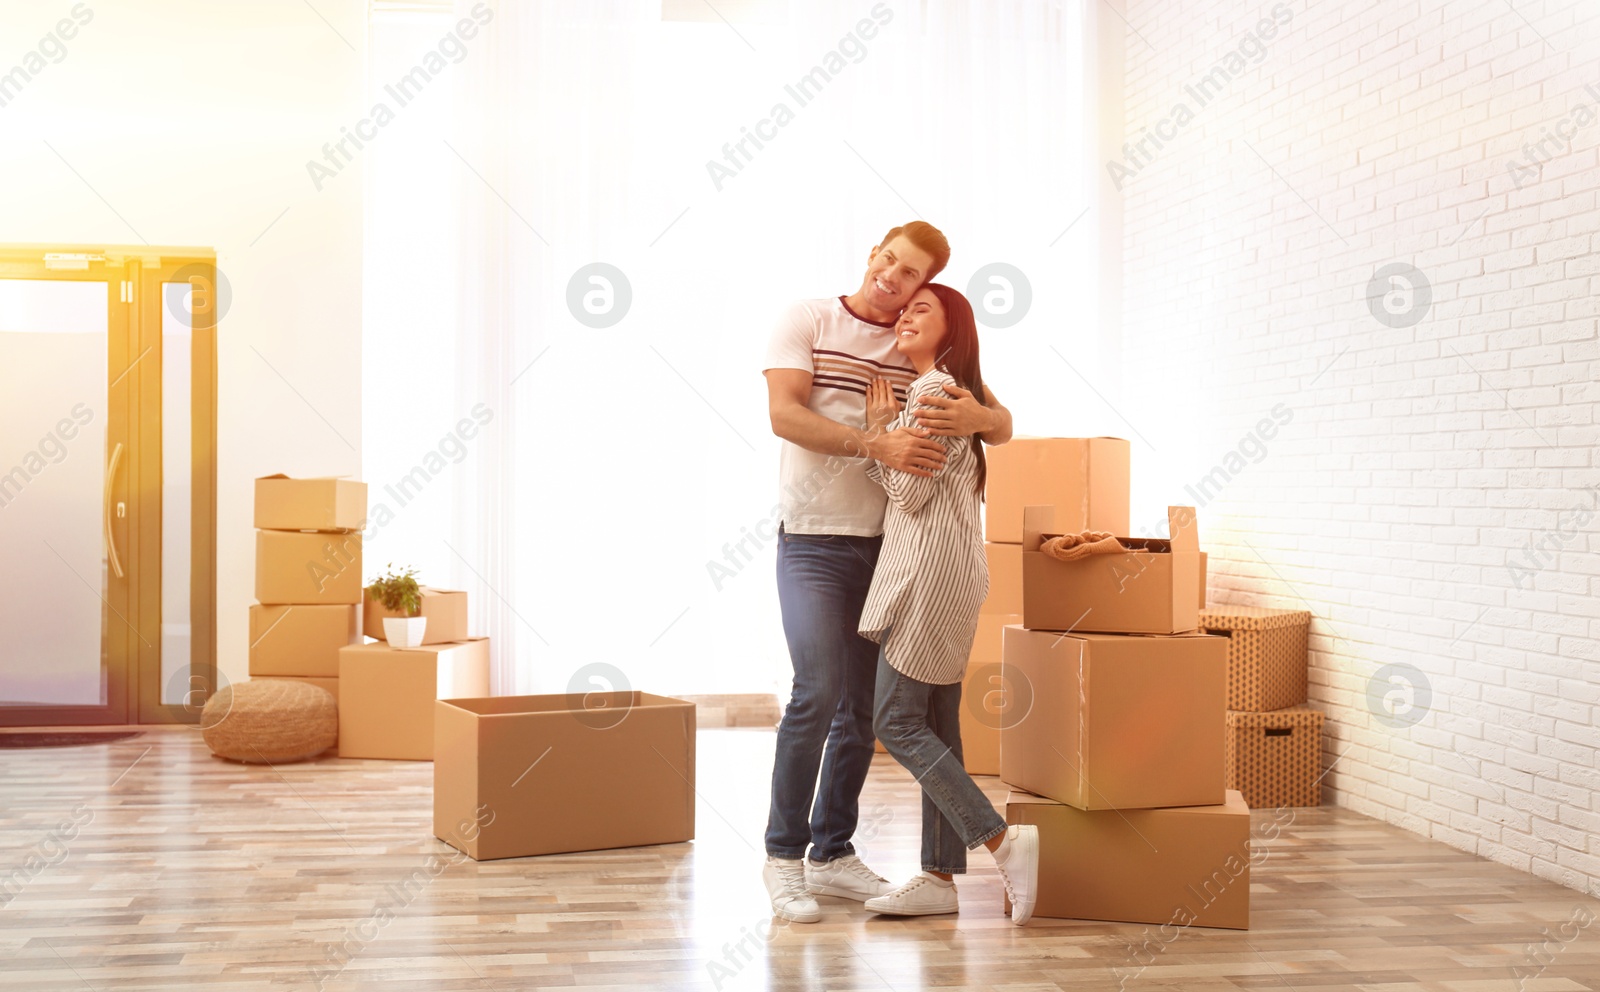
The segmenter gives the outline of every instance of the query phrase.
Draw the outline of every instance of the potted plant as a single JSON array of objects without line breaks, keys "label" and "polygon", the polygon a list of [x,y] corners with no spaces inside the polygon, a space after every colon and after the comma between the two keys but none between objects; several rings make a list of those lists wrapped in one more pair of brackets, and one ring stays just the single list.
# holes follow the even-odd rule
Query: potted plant
[{"label": "potted plant", "polygon": [[398,571],[391,562],[386,573],[367,587],[366,591],[389,611],[401,613],[400,617],[385,617],[383,621],[385,638],[392,648],[411,648],[421,645],[425,632],[426,618],[418,615],[421,609],[421,593],[414,568]]}]

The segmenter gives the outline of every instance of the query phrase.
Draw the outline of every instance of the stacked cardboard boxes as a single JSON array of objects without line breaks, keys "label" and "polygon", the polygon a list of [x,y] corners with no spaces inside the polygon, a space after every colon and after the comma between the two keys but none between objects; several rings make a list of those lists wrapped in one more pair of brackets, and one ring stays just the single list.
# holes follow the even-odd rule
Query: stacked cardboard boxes
[{"label": "stacked cardboard boxes", "polygon": [[[1169,509],[1170,539],[1128,538],[1128,446],[1113,439],[1058,439],[1010,451],[1020,441],[992,450],[987,528],[991,561],[1016,570],[1002,574],[1000,588],[1014,591],[1008,604],[1021,621],[1002,625],[1000,679],[1006,694],[999,730],[999,777],[1012,788],[1006,812],[1008,822],[1038,825],[1042,844],[1037,915],[1158,924],[1248,928],[1250,816],[1242,794],[1226,788],[1225,693],[1227,640],[1199,630],[1204,597],[1203,562],[1192,508]],[[1048,538],[1087,530],[1111,532],[1130,550],[1062,562],[1041,550]],[[1070,478],[1081,495],[1064,501],[1054,493]],[[1040,487],[1040,480],[1053,480],[1057,490]]]},{"label": "stacked cardboard boxes", "polygon": [[1306,708],[1310,611],[1230,606],[1203,611],[1198,618],[1202,628],[1228,638],[1227,671],[1227,787],[1240,790],[1252,807],[1316,806],[1320,804],[1322,712]]},{"label": "stacked cardboard boxes", "polygon": [[1018,437],[1003,446],[986,449],[985,548],[990,584],[989,596],[981,608],[978,630],[964,681],[961,722],[965,766],[970,774],[999,775],[1000,729],[1017,704],[1001,665],[1003,627],[1023,622],[1023,508],[1044,503],[1059,508],[1064,521],[1078,528],[1124,533],[1129,525],[1129,442],[1118,438],[1064,438]]},{"label": "stacked cardboard boxes", "polygon": [[362,567],[360,528],[366,523],[366,484],[341,478],[292,479],[282,474],[256,479],[254,521],[257,529],[255,584],[256,604],[250,607],[248,669],[251,678],[291,679],[315,684],[339,697],[339,649],[359,640]]}]

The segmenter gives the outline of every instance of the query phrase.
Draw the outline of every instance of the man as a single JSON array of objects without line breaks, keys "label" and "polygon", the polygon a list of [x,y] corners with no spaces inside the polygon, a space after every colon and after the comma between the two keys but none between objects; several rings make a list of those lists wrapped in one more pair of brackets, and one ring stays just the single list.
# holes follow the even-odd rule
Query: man
[{"label": "man", "polygon": [[901,398],[916,372],[896,349],[893,325],[909,298],[948,263],[949,245],[938,229],[919,220],[891,229],[870,253],[861,286],[847,297],[802,301],[789,309],[772,338],[766,364],[772,429],[783,441],[780,465],[781,509],[777,566],[780,604],[794,675],[791,697],[778,730],[763,877],[776,916],[801,923],[820,920],[816,893],[866,901],[894,888],[860,861],[850,841],[857,825],[858,799],[873,757],[872,722],[877,646],[856,633],[881,542],[887,495],[865,472],[872,458],[908,473],[929,476],[945,462],[944,450],[930,435],[979,435],[988,444],[1004,444],[1011,436],[1011,414],[986,390],[981,402],[967,390],[949,387],[950,396],[929,398],[934,408],[918,415],[919,427],[878,434],[865,430],[865,393],[872,381],[887,380]]}]

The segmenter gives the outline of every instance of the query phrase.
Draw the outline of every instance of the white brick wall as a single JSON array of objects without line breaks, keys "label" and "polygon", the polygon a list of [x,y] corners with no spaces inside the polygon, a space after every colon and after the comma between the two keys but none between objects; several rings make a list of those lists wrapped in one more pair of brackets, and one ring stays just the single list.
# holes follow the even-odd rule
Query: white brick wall
[{"label": "white brick wall", "polygon": [[[1285,2],[1290,22],[1124,185],[1124,380],[1116,404],[1149,443],[1135,450],[1136,515],[1151,519],[1220,464],[1231,479],[1200,510],[1201,539],[1211,554],[1211,600],[1312,609],[1311,703],[1329,714],[1327,800],[1600,896],[1600,508],[1600,461],[1595,457],[1600,295],[1600,5],[1590,0],[1514,0],[1514,4],[1383,0]],[[1274,0],[1129,0],[1125,134],[1135,141],[1188,96],[1184,89],[1240,44]],[[1432,306],[1415,326],[1386,327],[1368,309],[1366,285],[1381,265],[1414,264],[1432,284]],[[1368,708],[1368,680],[1388,664],[1414,665],[1432,687],[1430,709],[1412,726],[1389,726]],[[1571,144],[1518,186],[1506,167],[1565,120],[1577,126]],[[1252,439],[1247,434],[1280,403],[1290,420]],[[1529,544],[1546,548],[1542,562],[1527,560]]]}]

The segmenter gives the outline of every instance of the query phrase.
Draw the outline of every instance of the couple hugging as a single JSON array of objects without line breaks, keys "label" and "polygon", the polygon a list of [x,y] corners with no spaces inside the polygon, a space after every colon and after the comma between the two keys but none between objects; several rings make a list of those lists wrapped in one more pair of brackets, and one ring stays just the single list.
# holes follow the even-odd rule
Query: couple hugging
[{"label": "couple hugging", "polygon": [[[1031,916],[1036,888],[1039,837],[1034,826],[1008,826],[963,767],[959,722],[962,680],[989,582],[978,515],[985,475],[983,443],[1004,444],[1011,438],[1011,417],[982,383],[974,310],[959,291],[931,281],[949,262],[949,244],[935,226],[916,220],[891,230],[870,253],[861,286],[849,296],[798,302],[784,315],[770,343],[766,364],[772,430],[783,440],[780,465],[781,513],[777,559],[779,599],[794,675],[792,693],[777,733],[763,878],[776,916],[803,924],[821,919],[816,894],[862,900],[870,911],[892,915],[929,915],[958,912],[953,875],[965,872],[967,851],[983,845],[993,854],[1019,926]],[[922,871],[898,888],[865,866],[852,848],[860,792],[872,761],[874,734],[922,787]]]}]

